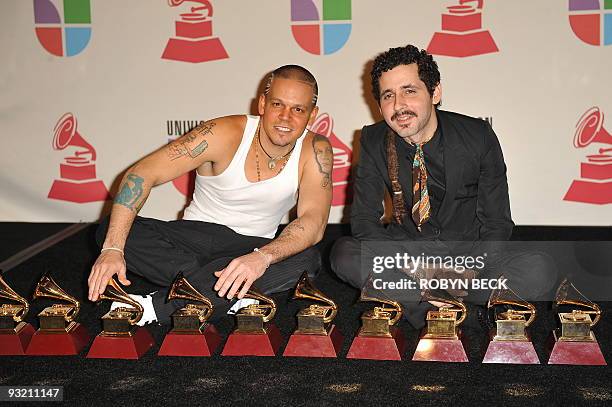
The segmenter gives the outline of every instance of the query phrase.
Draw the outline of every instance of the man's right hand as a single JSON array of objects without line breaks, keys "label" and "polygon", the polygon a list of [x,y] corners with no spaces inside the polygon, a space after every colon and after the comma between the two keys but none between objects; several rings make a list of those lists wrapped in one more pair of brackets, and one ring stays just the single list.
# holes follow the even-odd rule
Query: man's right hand
[{"label": "man's right hand", "polygon": [[92,301],[97,301],[100,295],[104,292],[109,280],[117,273],[119,282],[123,285],[130,285],[131,283],[126,277],[126,264],[122,253],[115,250],[107,250],[100,254],[92,268],[88,281],[89,291],[88,298]]}]

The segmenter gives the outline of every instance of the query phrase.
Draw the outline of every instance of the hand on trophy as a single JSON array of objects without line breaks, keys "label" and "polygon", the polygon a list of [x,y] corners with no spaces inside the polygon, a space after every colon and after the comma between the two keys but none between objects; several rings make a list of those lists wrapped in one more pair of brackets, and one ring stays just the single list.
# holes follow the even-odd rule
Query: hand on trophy
[{"label": "hand on trophy", "polygon": [[267,255],[260,251],[256,251],[232,260],[225,269],[218,271],[214,273],[218,280],[214,287],[220,297],[227,295],[227,299],[232,299],[238,291],[237,298],[242,299],[252,285],[258,278],[262,276],[270,264]]},{"label": "hand on trophy", "polygon": [[123,285],[130,285],[131,283],[126,277],[126,265],[123,253],[117,250],[104,250],[98,257],[92,268],[88,281],[89,291],[88,297],[90,301],[97,301],[99,297],[105,290],[109,280],[116,274],[120,283]]}]

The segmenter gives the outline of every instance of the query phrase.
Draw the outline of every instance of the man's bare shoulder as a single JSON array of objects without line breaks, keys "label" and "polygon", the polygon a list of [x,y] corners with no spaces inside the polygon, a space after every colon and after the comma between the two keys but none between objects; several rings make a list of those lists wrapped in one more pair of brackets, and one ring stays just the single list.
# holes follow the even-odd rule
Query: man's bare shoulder
[{"label": "man's bare shoulder", "polygon": [[246,125],[247,116],[243,115],[232,115],[228,116],[224,116],[209,120],[203,123],[198,127],[217,135],[230,138],[234,137],[241,136]]}]

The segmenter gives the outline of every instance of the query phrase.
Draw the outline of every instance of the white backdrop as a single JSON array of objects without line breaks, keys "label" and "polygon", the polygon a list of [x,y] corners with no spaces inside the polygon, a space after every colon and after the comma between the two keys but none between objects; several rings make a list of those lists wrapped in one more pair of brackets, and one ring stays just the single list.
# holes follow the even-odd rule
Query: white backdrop
[{"label": "white backdrop", "polygon": [[[343,166],[363,125],[378,121],[368,89],[366,64],[382,50],[411,43],[426,49],[436,31],[445,34],[443,44],[451,53],[463,50],[471,56],[435,56],[442,74],[443,108],[489,119],[501,142],[507,164],[513,218],[517,224],[552,225],[612,225],[612,150],[612,138],[603,131],[612,124],[602,119],[612,114],[611,84],[612,42],[612,10],[603,10],[604,1],[580,0],[488,0],[481,10],[472,8],[479,2],[468,2],[461,8],[446,8],[458,5],[459,0],[266,0],[262,1],[210,0],[215,11],[211,17],[206,10],[191,12],[190,8],[203,5],[193,1],[172,8],[165,0],[1,0],[0,5],[0,129],[2,136],[0,188],[0,221],[95,221],[108,203],[105,193],[119,174],[140,157],[166,143],[172,136],[167,123],[197,121],[224,115],[249,112],[264,74],[282,64],[295,63],[308,67],[318,79],[320,112],[330,116],[338,170],[334,175],[335,190],[340,198],[348,167]],[[305,51],[292,35],[292,17],[296,21],[310,5],[324,20],[321,25],[350,24],[350,35],[344,44],[341,34],[323,38],[323,50],[338,42],[336,52],[318,55]],[[186,199],[172,182],[155,189],[140,214],[165,219],[175,219]],[[213,61],[190,62],[161,58],[170,37],[183,45],[201,39],[201,54]],[[95,162],[84,144],[70,132],[59,136],[55,150],[53,146],[55,124],[69,111],[76,119],[78,135],[96,150]],[[36,28],[57,28],[63,37],[46,43],[65,45],[65,50],[54,56],[37,36]],[[592,107],[600,109],[591,115],[591,124],[602,128],[586,128],[581,140],[591,143],[579,148],[573,144],[578,120]],[[188,34],[175,32],[175,21],[185,18],[205,18]],[[72,28],[91,29],[91,38],[83,43],[66,33]],[[341,222],[344,206],[337,197],[329,222]],[[441,27],[442,14],[464,15],[455,25]],[[587,22],[572,30],[570,16],[583,15]],[[52,9],[57,9],[60,22],[43,22]],[[230,57],[218,60],[220,43]],[[188,59],[199,53],[177,50]],[[578,181],[568,200],[564,199],[574,181]],[[492,39],[498,51],[486,50]],[[212,33],[206,33],[206,24],[212,24]],[[598,31],[590,25],[601,21]],[[603,45],[592,45],[586,42],[600,41]]]}]

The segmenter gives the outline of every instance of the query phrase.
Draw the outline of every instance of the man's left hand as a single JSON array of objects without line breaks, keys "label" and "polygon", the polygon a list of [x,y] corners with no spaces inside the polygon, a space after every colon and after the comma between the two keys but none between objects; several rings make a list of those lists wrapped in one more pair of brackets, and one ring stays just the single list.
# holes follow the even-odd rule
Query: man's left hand
[{"label": "man's left hand", "polygon": [[227,295],[227,299],[232,299],[240,289],[237,298],[242,299],[255,280],[262,276],[267,268],[266,260],[260,253],[255,252],[233,259],[225,269],[213,273],[219,278],[214,287],[220,297]]}]

